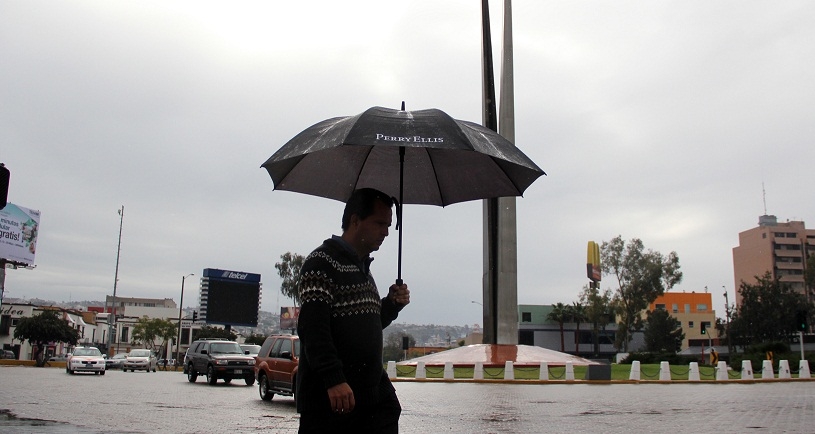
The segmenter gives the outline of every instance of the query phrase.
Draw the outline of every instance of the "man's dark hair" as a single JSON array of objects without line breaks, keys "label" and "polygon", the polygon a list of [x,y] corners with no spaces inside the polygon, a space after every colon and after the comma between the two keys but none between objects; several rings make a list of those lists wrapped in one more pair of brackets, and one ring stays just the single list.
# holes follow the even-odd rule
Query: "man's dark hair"
[{"label": "man's dark hair", "polygon": [[354,191],[346,203],[342,219],[342,230],[344,231],[348,229],[350,225],[351,216],[355,214],[362,220],[368,217],[374,213],[374,204],[378,200],[389,208],[393,206],[394,202],[393,198],[378,190],[371,188],[362,188]]}]

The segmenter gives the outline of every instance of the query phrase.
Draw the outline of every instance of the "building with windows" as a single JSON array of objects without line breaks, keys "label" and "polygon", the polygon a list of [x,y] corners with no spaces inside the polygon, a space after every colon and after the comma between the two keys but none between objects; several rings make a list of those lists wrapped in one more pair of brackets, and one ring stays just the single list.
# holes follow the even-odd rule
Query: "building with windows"
[{"label": "building with windows", "polygon": [[[170,298],[159,299],[151,298],[116,297],[116,313],[117,317],[124,316],[138,318],[147,316],[151,318],[172,319],[178,317],[178,305]],[[106,296],[105,305],[105,312],[110,312],[113,301],[113,296]]]},{"label": "building with windows", "polygon": [[[617,353],[614,344],[617,327],[615,318],[611,317],[606,324],[598,324],[597,337],[595,342],[594,326],[590,323],[582,322],[578,324],[568,317],[563,324],[563,352],[587,358],[610,358]],[[519,344],[524,345],[536,346],[561,352],[561,328],[559,323],[548,318],[553,309],[553,305],[518,305],[519,327]],[[642,331],[633,333],[629,347],[629,351],[639,351],[645,346]]]},{"label": "building with windows", "polygon": [[756,276],[762,276],[767,272],[780,281],[791,285],[794,290],[806,296],[809,301],[815,299],[814,288],[806,288],[805,277],[807,257],[815,253],[815,230],[807,229],[803,221],[778,222],[776,216],[770,215],[759,216],[759,226],[739,233],[739,245],[733,248],[734,277],[736,290],[736,307],[741,304],[741,283],[756,284]]},{"label": "building with windows", "polygon": [[[33,348],[28,341],[14,340],[14,332],[20,319],[38,315],[46,310],[54,311],[79,333],[79,344],[90,345],[95,342],[94,338],[99,331],[94,316],[84,312],[52,306],[38,306],[28,303],[4,303],[0,315],[0,349],[12,351],[18,360],[30,360],[33,355]],[[55,342],[48,345],[44,350],[47,357],[66,354],[70,350],[70,346],[61,342]]]},{"label": "building with windows", "polygon": [[682,344],[683,350],[693,346],[707,346],[711,344],[717,345],[719,336],[715,328],[716,314],[712,307],[712,298],[710,293],[666,292],[649,305],[648,311],[654,311],[658,309],[667,310],[669,314],[680,322],[685,337]]}]

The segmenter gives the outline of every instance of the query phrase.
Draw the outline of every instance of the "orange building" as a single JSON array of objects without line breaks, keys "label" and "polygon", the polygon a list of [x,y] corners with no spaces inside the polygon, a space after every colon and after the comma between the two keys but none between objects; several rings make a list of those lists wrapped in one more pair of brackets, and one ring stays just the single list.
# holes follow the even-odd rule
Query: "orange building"
[{"label": "orange building", "polygon": [[[686,349],[690,346],[707,346],[709,340],[715,345],[719,337],[715,327],[716,314],[712,307],[712,298],[710,293],[704,293],[666,292],[649,305],[648,311],[659,309],[667,310],[670,315],[680,321],[685,337],[681,349]],[[702,334],[702,327],[706,328],[707,334]]]}]

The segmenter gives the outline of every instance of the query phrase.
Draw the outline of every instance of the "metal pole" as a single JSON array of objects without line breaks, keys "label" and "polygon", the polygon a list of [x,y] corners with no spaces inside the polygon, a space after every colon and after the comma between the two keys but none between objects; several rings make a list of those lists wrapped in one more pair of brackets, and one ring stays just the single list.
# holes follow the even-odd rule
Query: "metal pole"
[{"label": "metal pole", "polygon": [[181,337],[182,327],[182,317],[183,301],[184,287],[185,279],[190,276],[195,274],[191,273],[182,277],[182,281],[181,294],[179,306],[178,327],[178,334],[176,344],[176,356],[175,365],[179,366],[181,362],[180,359]]},{"label": "metal pole", "polygon": [[111,311],[108,321],[108,327],[109,331],[108,336],[108,352],[111,357],[112,355],[112,347],[114,335],[116,328],[116,300],[118,279],[119,259],[120,261],[121,241],[124,210],[124,206],[122,205],[118,212],[120,216],[120,224],[118,240],[115,274]]},{"label": "metal pole", "polygon": [[5,269],[6,265],[6,261],[4,258],[0,258],[0,308],[2,308],[2,301],[4,296],[5,282],[6,273]]},{"label": "metal pole", "polygon": [[801,356],[800,360],[805,360],[804,351],[804,336],[803,331],[799,331],[799,340],[800,352]]},{"label": "metal pole", "polygon": [[730,309],[727,290],[725,286],[723,285],[724,294],[725,302],[726,326],[726,334],[728,345],[728,354],[732,352],[731,338],[729,334],[730,316]]}]

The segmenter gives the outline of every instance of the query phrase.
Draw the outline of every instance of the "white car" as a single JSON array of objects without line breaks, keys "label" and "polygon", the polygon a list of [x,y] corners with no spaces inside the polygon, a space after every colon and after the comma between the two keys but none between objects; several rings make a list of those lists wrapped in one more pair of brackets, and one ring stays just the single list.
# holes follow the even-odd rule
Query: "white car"
[{"label": "white car", "polygon": [[133,372],[137,370],[143,370],[147,372],[151,371],[156,373],[158,361],[154,354],[149,349],[135,349],[128,353],[123,366],[123,371],[129,370]]},{"label": "white car", "polygon": [[98,348],[92,347],[77,347],[68,357],[66,363],[66,372],[70,374],[77,372],[93,372],[100,375],[104,375],[106,371],[106,360]]}]

